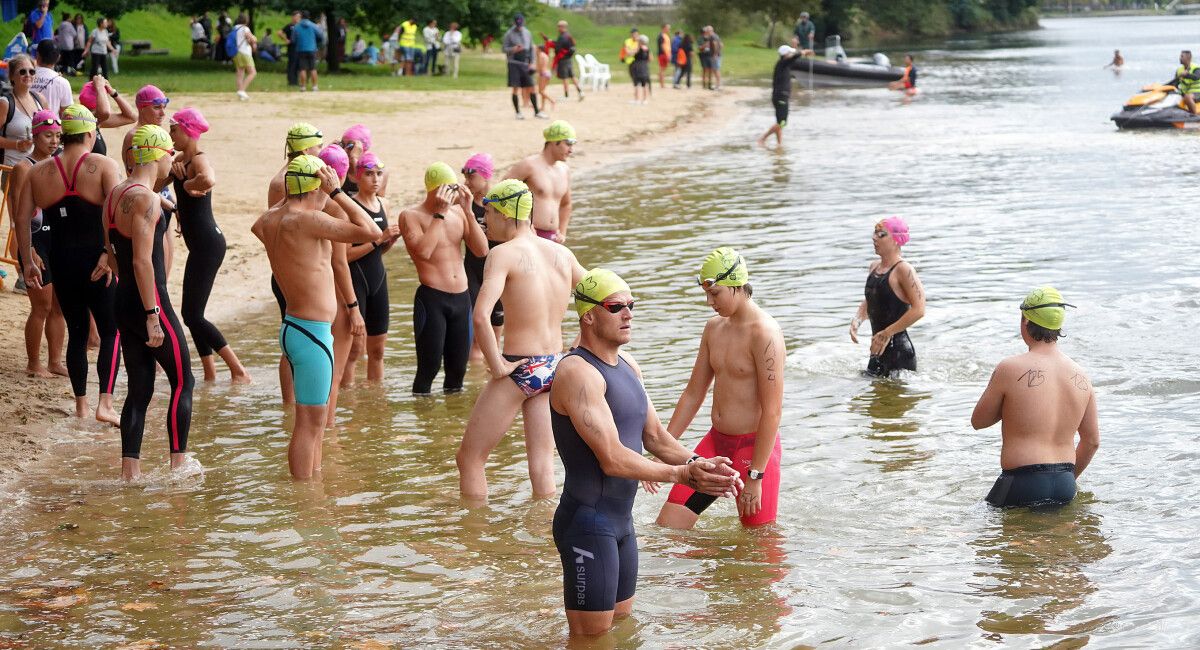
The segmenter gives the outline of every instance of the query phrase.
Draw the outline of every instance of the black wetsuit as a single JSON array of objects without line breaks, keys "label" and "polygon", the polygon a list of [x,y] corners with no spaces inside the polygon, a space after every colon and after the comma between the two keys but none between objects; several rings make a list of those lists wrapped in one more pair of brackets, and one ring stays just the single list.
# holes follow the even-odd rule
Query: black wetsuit
[{"label": "black wetsuit", "polygon": [[56,295],[67,325],[68,339],[66,354],[66,363],[74,395],[80,397],[86,395],[87,371],[87,348],[91,318],[95,321],[100,343],[97,364],[100,394],[112,394],[118,368],[119,340],[114,313],[115,280],[107,287],[105,277],[93,282],[90,277],[104,248],[103,218],[101,206],[89,202],[75,191],[75,182],[80,168],[90,154],[85,154],[78,161],[69,179],[60,158],[56,155],[53,159],[67,189],[61,199],[42,211],[43,225],[49,225],[54,235],[51,240],[49,265],[53,270]]},{"label": "black wetsuit", "polygon": [[[36,210],[30,224],[31,240],[31,247],[42,260],[45,267],[41,269],[41,284],[44,286],[52,284],[53,278],[49,264],[50,252],[51,230],[47,221],[43,219],[41,210]],[[21,256],[17,255],[18,271],[22,277],[24,274],[24,265]],[[25,157],[31,165],[38,163],[30,156]]]},{"label": "black wetsuit", "polygon": [[[615,603],[630,599],[635,593],[638,568],[637,541],[632,519],[632,510],[639,481],[605,475],[592,450],[578,433],[569,417],[551,407],[551,420],[556,446],[565,469],[564,487],[552,524],[553,535],[563,568],[563,592],[565,609],[579,611],[613,611]],[[582,346],[567,356],[578,356],[598,371],[606,382],[605,397],[622,445],[639,454],[643,453],[642,436],[649,403],[642,383],[630,365],[620,357],[616,366],[610,366]]]},{"label": "black wetsuit", "polygon": [[[867,310],[871,323],[872,334],[878,333],[899,320],[904,313],[908,311],[910,305],[901,301],[889,284],[889,277],[899,263],[881,274],[871,271],[865,285],[865,296],[867,304]],[[906,329],[894,335],[888,345],[880,355],[871,357],[868,364],[867,373],[876,376],[887,376],[901,369],[915,371],[916,367],[915,351]]]},{"label": "black wetsuit", "polygon": [[146,327],[147,315],[139,290],[133,264],[133,241],[118,230],[113,220],[113,209],[128,190],[139,186],[130,184],[109,203],[109,234],[115,253],[120,280],[116,294],[116,309],[118,324],[124,339],[123,353],[128,381],[128,394],[121,411],[122,458],[139,458],[146,413],[153,396],[157,365],[162,367],[170,385],[170,398],[167,405],[167,430],[170,453],[181,453],[186,451],[190,425],[194,381],[187,342],[178,318],[172,308],[166,288],[166,276],[162,241],[167,227],[165,218],[159,218],[154,232],[152,259],[154,269],[155,299],[160,310],[159,321],[165,338],[159,347],[149,347]]},{"label": "black wetsuit", "polygon": [[[478,296],[483,280],[483,273],[486,257],[477,257],[467,246],[464,258],[464,267],[468,282],[468,290],[473,308]],[[491,314],[491,324],[496,327],[502,326],[504,322],[504,314],[502,301],[497,300]],[[482,206],[472,203],[472,209],[474,217],[486,234],[486,226],[485,219],[486,209]],[[488,239],[489,250],[501,244]]]},{"label": "black wetsuit", "polygon": [[447,392],[458,392],[462,389],[471,347],[471,304],[469,291],[454,294],[419,285],[415,293],[413,315],[417,363],[417,370],[412,389],[414,394],[427,394],[431,392],[432,383],[445,361],[443,390]]},{"label": "black wetsuit", "polygon": [[772,93],[772,103],[775,109],[776,121],[779,126],[785,126],[788,118],[792,85],[792,72],[793,56],[780,57],[776,64],[773,72]]},{"label": "black wetsuit", "polygon": [[[389,311],[390,307],[387,283],[387,274],[383,262],[381,250],[376,245],[371,252],[348,264],[359,310],[365,322],[367,336],[374,336],[386,334],[389,328]],[[379,200],[379,211],[372,211],[355,198],[351,199],[363,209],[382,231],[386,231],[388,227],[385,205]]]},{"label": "black wetsuit", "polygon": [[201,197],[193,197],[184,187],[186,176],[182,179],[173,177],[181,233],[189,252],[184,271],[181,308],[183,321],[191,332],[198,355],[202,357],[210,356],[227,345],[226,341],[218,328],[205,318],[205,311],[218,272],[226,253],[226,239],[214,219],[210,192]]},{"label": "black wetsuit", "polygon": [[1053,463],[1028,465],[1003,471],[994,484],[986,498],[987,503],[997,507],[1018,507],[1052,505],[1060,505],[1070,502],[1076,494],[1076,486],[1073,463]]},{"label": "black wetsuit", "polygon": [[99,129],[95,130],[96,138],[93,147],[92,152],[98,155],[107,156],[107,145]]}]

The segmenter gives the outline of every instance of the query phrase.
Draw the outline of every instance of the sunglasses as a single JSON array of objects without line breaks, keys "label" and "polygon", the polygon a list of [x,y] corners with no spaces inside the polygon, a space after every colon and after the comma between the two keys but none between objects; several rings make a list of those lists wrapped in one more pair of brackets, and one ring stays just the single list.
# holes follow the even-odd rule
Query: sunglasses
[{"label": "sunglasses", "polygon": [[883,239],[889,237],[889,232],[885,230],[876,230],[874,233],[874,237],[877,239]]},{"label": "sunglasses", "polygon": [[617,301],[599,301],[578,292],[573,292],[574,298],[584,302],[600,306],[607,310],[610,314],[619,314],[622,310],[627,308],[632,315],[636,301],[632,300],[626,303]]},{"label": "sunglasses", "polygon": [[718,282],[727,279],[741,264],[743,260],[739,257],[731,267],[725,271],[717,275],[715,278],[703,279],[697,276],[697,281],[700,286],[707,290],[712,288],[717,285]]},{"label": "sunglasses", "polygon": [[[501,203],[508,200],[519,197],[530,192],[528,189],[524,189],[504,197],[490,198],[484,198],[482,202],[485,205],[497,203]],[[593,303],[597,305],[601,303]]]},{"label": "sunglasses", "polygon": [[1049,307],[1066,307],[1077,308],[1074,305],[1061,302],[1054,302],[1052,303],[1045,303],[1037,305],[1026,305],[1022,303],[1020,306],[1020,311],[1029,311]]},{"label": "sunglasses", "polygon": [[27,76],[32,77],[36,75],[36,70],[31,68],[22,68],[13,72],[18,76]]}]

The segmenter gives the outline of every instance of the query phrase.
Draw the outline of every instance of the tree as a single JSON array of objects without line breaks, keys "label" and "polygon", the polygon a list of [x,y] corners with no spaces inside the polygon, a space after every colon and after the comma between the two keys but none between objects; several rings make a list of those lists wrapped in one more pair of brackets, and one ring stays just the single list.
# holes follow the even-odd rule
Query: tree
[{"label": "tree", "polygon": [[755,13],[763,15],[768,24],[768,28],[764,45],[769,48],[774,43],[776,25],[781,22],[789,24],[796,20],[801,12],[806,11],[812,12],[820,6],[815,0],[734,0],[733,4],[742,11],[748,14]]}]

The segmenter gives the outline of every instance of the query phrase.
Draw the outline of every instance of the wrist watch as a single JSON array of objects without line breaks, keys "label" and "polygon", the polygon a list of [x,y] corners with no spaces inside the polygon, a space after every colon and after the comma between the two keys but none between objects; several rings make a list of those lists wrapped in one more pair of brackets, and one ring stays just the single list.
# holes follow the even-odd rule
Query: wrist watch
[{"label": "wrist watch", "polygon": [[762,480],[765,476],[765,472],[751,469],[748,472],[748,478],[751,480]]},{"label": "wrist watch", "polygon": [[434,217],[432,218],[444,220],[446,218],[444,214],[439,213],[434,213],[432,216]]},{"label": "wrist watch", "polygon": [[359,302],[357,300],[351,303],[347,303],[345,306],[348,310],[352,310],[358,307],[359,306]]},{"label": "wrist watch", "polygon": [[703,457],[698,454],[694,454],[685,464],[685,465],[689,465],[696,461],[701,459]]},{"label": "wrist watch", "polygon": [[336,197],[339,194],[343,192],[343,190],[339,187],[332,190],[334,191],[329,192],[329,196],[331,199]]},{"label": "wrist watch", "polygon": [[147,316],[159,315],[161,310],[159,306],[156,306],[150,309],[146,309],[144,313]]}]

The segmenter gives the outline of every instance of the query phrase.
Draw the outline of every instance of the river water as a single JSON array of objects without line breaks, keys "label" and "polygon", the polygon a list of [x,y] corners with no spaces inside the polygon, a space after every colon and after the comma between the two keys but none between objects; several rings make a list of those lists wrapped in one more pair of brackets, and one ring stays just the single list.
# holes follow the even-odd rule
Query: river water
[{"label": "river water", "polygon": [[[1045,20],[1040,31],[954,42],[920,53],[922,96],[908,105],[881,89],[798,92],[783,151],[749,146],[770,119],[765,93],[749,118],[712,140],[621,170],[578,179],[572,246],[586,265],[603,263],[626,276],[640,299],[631,349],[645,370],[650,394],[666,417],[686,380],[708,310],[691,279],[699,260],[715,245],[737,245],[749,260],[757,300],[780,320],[789,350],[783,423],[784,475],[780,522],[767,530],[742,531],[731,503],[717,502],[695,532],[667,532],[652,525],[663,496],[641,496],[635,509],[642,551],[635,614],[608,639],[619,647],[1010,646],[1196,647],[1200,603],[1196,463],[1200,389],[1187,326],[1200,307],[1200,266],[1194,253],[1195,134],[1118,132],[1106,118],[1143,83],[1167,80],[1200,19]],[[273,374],[278,319],[273,307],[240,322],[233,340],[259,379],[252,388],[199,387],[191,447],[208,471],[201,482],[170,483],[158,475],[144,489],[117,486],[113,444],[89,427],[58,448],[55,471],[26,478],[3,511],[0,543],[0,647],[413,647],[547,647],[565,643],[559,564],[549,534],[554,503],[530,501],[520,435],[506,437],[488,469],[493,499],[484,509],[459,504],[453,454],[484,374],[473,368],[466,394],[428,399],[410,397],[412,268],[398,251],[390,257],[393,321],[387,382],[343,395],[340,427],[328,434],[323,482],[295,485],[286,475],[287,418],[278,405]],[[1053,282],[1072,304],[1062,347],[1090,370],[1098,394],[1103,444],[1071,505],[1053,512],[995,511],[981,502],[998,470],[999,429],[974,432],[967,419],[996,361],[1021,350],[1016,305],[1030,287]],[[921,369],[898,380],[870,381],[860,375],[867,353],[846,335],[871,259],[871,225],[888,214],[906,215],[914,234],[905,255],[918,268],[929,295],[928,316],[912,330]],[[159,410],[147,434],[147,464],[162,463]],[[1117,46],[1129,63],[1120,77],[1101,69]],[[693,443],[706,427],[703,411],[685,440]]]}]

